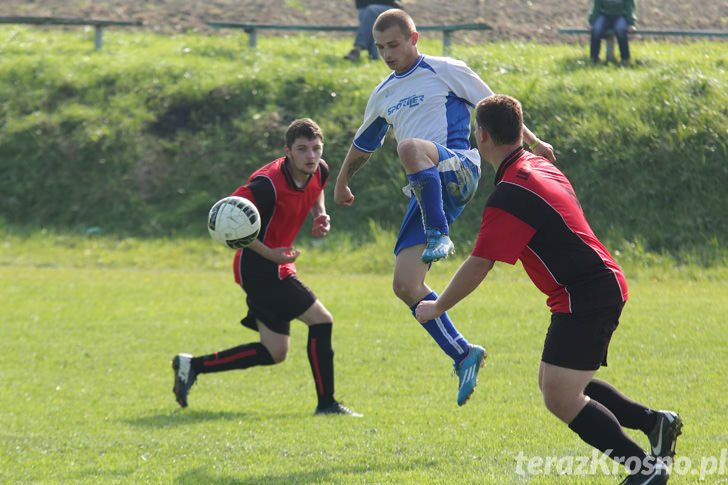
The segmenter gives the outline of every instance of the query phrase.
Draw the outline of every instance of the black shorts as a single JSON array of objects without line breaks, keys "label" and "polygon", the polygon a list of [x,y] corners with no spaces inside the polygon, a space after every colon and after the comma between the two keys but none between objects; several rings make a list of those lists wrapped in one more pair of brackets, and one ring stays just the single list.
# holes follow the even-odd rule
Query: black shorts
[{"label": "black shorts", "polygon": [[271,330],[279,334],[290,335],[290,322],[301,315],[313,305],[317,299],[314,293],[293,274],[281,280],[277,276],[251,275],[244,275],[242,286],[246,293],[246,301],[248,308],[248,315],[240,321],[242,325],[257,331],[258,327],[256,320],[260,320]]},{"label": "black shorts", "polygon": [[607,366],[608,346],[614,331],[617,327],[624,303],[614,306],[577,314],[553,313],[545,341],[541,361],[554,365],[571,369],[582,370],[597,370],[601,366]]}]

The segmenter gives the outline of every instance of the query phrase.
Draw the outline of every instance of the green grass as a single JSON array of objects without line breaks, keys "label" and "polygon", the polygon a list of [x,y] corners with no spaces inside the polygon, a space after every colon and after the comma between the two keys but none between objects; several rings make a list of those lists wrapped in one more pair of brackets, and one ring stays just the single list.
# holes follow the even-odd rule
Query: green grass
[{"label": "green grass", "polygon": [[[337,397],[366,416],[363,420],[313,418],[314,392],[305,352],[306,329],[294,324],[289,360],[278,366],[202,376],[190,395],[191,408],[181,411],[172,399],[169,360],[176,352],[209,353],[257,338],[237,323],[245,309],[241,291],[232,283],[230,252],[201,237],[147,239],[148,234],[202,234],[208,206],[249,176],[249,168],[280,155],[279,133],[289,118],[304,114],[319,119],[327,135],[327,158],[335,171],[359,122],[369,91],[386,72],[382,63],[349,64],[340,59],[348,40],[264,37],[251,52],[240,35],[168,37],[115,31],[95,53],[88,32],[10,28],[0,29],[0,152],[4,153],[0,170],[0,383],[0,483],[482,483],[489,484],[616,483],[620,476],[561,477],[556,473],[518,476],[516,457],[590,456],[592,451],[544,409],[535,379],[548,317],[545,301],[519,268],[499,264],[483,286],[451,313],[459,329],[472,341],[484,344],[491,353],[474,398],[463,408],[455,406],[456,384],[449,363],[391,292],[392,234],[365,220],[398,221],[400,172],[389,143],[353,185],[360,208],[347,211],[331,206],[335,232],[318,246],[303,238],[299,272],[335,316]],[[515,43],[453,46],[453,56],[466,60],[496,90],[522,98],[530,127],[557,148],[560,166],[574,182],[588,216],[626,271],[632,295],[610,349],[610,366],[599,374],[632,396],[655,407],[679,410],[687,424],[677,450],[698,471],[702,460],[720,456],[727,447],[725,385],[728,254],[724,244],[726,167],[726,53],[723,42],[634,43],[635,65],[625,68],[588,66],[585,46],[543,46]],[[492,176],[486,170],[481,191],[456,228],[460,244],[455,260],[436,263],[428,282],[440,291],[468,250]],[[678,474],[670,483],[696,483],[698,475]],[[440,53],[440,41],[425,40],[423,51]],[[726,469],[702,483],[728,482]]]},{"label": "green grass", "polygon": [[[326,136],[325,156],[335,176],[361,121],[369,93],[388,72],[383,62],[352,63],[341,58],[350,47],[350,36],[262,36],[257,49],[249,49],[243,32],[167,36],[115,29],[97,53],[90,41],[92,30],[41,30],[18,26],[0,27],[0,187],[0,220],[18,227],[89,230],[143,237],[161,237],[171,234],[202,236],[205,227],[199,224],[215,201],[231,192],[262,164],[280,156],[283,133],[290,120],[307,115],[319,121]],[[727,239],[728,131],[728,50],[725,42],[632,42],[634,64],[626,68],[590,65],[586,45],[545,45],[515,42],[468,44],[459,40],[452,46],[452,56],[465,60],[495,91],[511,94],[522,100],[527,125],[555,147],[559,166],[572,181],[595,232],[617,240],[638,241],[650,251],[679,253]],[[358,201],[352,208],[329,207],[338,229],[358,234],[363,222],[373,218],[389,228],[397,228],[407,202],[399,190],[406,182],[391,136],[351,184]],[[478,192],[453,232],[458,240],[468,240],[480,223],[480,211],[491,190],[492,172],[487,166]],[[423,35],[422,52],[441,53],[440,36]],[[332,201],[333,183],[325,190]]]},{"label": "green grass", "polygon": [[[280,365],[202,376],[192,390],[189,409],[179,410],[173,398],[170,359],[176,352],[207,353],[255,339],[256,335],[237,324],[245,307],[241,292],[232,282],[229,251],[214,246],[209,240],[119,240],[50,234],[4,235],[0,251],[0,307],[2,311],[0,422],[0,483],[362,483],[613,484],[619,476],[562,477],[554,472],[527,477],[516,475],[516,456],[591,456],[591,450],[544,409],[535,379],[548,316],[544,297],[528,282],[520,268],[499,264],[482,287],[450,313],[468,339],[485,345],[491,353],[473,399],[461,409],[455,403],[457,380],[450,375],[451,365],[393,295],[386,260],[365,272],[354,262],[389,249],[388,235],[374,246],[342,245],[350,251],[326,252],[331,246],[303,247],[298,272],[334,314],[337,398],[366,416],[362,420],[311,417],[316,400],[305,351],[306,331],[303,324],[293,324],[289,359]],[[610,366],[598,374],[634,397],[656,407],[678,410],[687,422],[677,450],[697,468],[704,457],[718,457],[727,444],[725,386],[728,379],[724,316],[728,311],[726,267],[672,267],[666,258],[652,255],[650,267],[625,259],[631,297],[610,348]],[[436,264],[428,280],[435,289],[444,288],[458,260]],[[677,475],[671,483],[697,483],[697,475]],[[727,482],[726,471],[708,476],[705,483]]]}]

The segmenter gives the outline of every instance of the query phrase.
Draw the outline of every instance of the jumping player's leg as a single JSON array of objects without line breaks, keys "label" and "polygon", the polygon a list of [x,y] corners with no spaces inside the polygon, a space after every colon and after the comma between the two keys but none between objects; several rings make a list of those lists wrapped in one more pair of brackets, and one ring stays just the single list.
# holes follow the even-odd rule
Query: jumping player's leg
[{"label": "jumping player's leg", "polygon": [[407,174],[413,193],[419,204],[421,211],[425,230],[439,230],[441,234],[445,235],[449,234],[449,227],[445,215],[442,203],[442,186],[437,168],[439,161],[437,146],[432,142],[419,139],[405,139],[398,144],[397,149],[400,160]]},{"label": "jumping player's leg", "polygon": [[[435,292],[424,282],[428,267],[419,259],[424,246],[420,244],[402,249],[396,256],[393,283],[394,293],[411,309],[416,308],[417,304],[424,299],[431,299]],[[456,328],[445,312],[439,319],[426,322],[422,325],[428,332],[443,351],[452,358],[455,363],[459,363],[468,353],[469,343]]]},{"label": "jumping player's leg", "polygon": [[443,206],[443,189],[438,166],[440,160],[437,145],[429,141],[418,139],[405,139],[399,143],[397,148],[399,157],[406,172],[412,194],[418,203],[427,240],[427,244],[421,255],[422,261],[426,263],[434,262],[447,257],[454,251],[454,246],[449,237],[449,224]]},{"label": "jumping player's leg", "polygon": [[[467,339],[457,330],[446,311],[438,318],[421,324],[445,354],[453,359],[455,370],[459,377],[458,400],[458,405],[463,405],[471,395],[477,383],[477,375],[486,355],[485,350],[480,346],[468,344]],[[438,296],[424,281],[428,266],[422,262],[420,256],[424,244],[415,244],[398,250],[395,260],[393,287],[395,293],[410,309],[414,316],[414,311],[419,302],[426,299],[434,299]]]},{"label": "jumping player's leg", "polygon": [[[477,186],[479,169],[464,157],[435,143],[422,140],[411,139],[401,142],[398,147],[402,161],[414,159],[406,168],[408,173],[418,168],[431,169],[437,176],[440,191],[437,205],[444,215],[445,223],[449,226],[462,211],[464,206],[472,196]],[[435,293],[425,283],[425,277],[430,265],[425,256],[433,240],[426,233],[427,217],[422,215],[426,206],[417,198],[419,190],[414,190],[395,245],[395,265],[393,281],[393,291],[412,311],[420,301],[436,297]],[[485,351],[482,347],[471,345],[455,327],[445,312],[440,318],[422,324],[441,349],[453,359],[456,372],[460,378],[458,404],[463,405],[472,393],[477,381],[477,374],[485,358]],[[417,166],[416,162],[418,152],[420,160],[427,159]],[[428,161],[434,165],[428,168]]]},{"label": "jumping player's leg", "polygon": [[[456,152],[433,142],[419,139],[405,139],[398,144],[398,154],[407,174],[411,195],[416,204],[410,203],[406,218],[416,211],[421,220],[423,240],[426,244],[421,258],[424,263],[431,263],[447,257],[454,251],[454,246],[449,237],[449,226],[460,213],[475,192],[480,174],[479,168],[474,163],[472,158],[478,155],[467,150]],[[412,245],[421,241],[412,241]]]}]

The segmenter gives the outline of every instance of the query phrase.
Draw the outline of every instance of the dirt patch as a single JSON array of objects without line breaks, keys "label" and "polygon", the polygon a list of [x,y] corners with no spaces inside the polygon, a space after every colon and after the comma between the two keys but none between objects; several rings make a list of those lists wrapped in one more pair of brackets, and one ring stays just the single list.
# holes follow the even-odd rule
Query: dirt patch
[{"label": "dirt patch", "polygon": [[[170,33],[191,31],[209,33],[216,32],[205,25],[208,20],[286,24],[357,25],[356,12],[353,0],[155,0],[97,0],[92,2],[60,0],[3,0],[0,6],[0,16],[42,16],[75,17],[122,20],[134,19],[144,21],[144,29],[162,33]],[[592,4],[591,0],[404,0],[405,7],[419,25],[484,22],[492,26],[494,30],[486,33],[461,32],[456,35],[456,41],[504,40],[508,39],[547,42],[576,42],[575,36],[559,35],[556,30],[563,27],[584,27]],[[728,0],[637,0],[638,28],[653,29],[728,29]]]}]

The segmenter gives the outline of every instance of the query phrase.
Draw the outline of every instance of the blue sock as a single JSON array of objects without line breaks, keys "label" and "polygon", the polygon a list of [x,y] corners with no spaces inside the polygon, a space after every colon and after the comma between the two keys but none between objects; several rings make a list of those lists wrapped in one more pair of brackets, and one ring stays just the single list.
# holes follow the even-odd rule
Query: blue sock
[{"label": "blue sock", "polygon": [[[422,324],[422,325],[437,343],[444,352],[452,358],[455,363],[459,363],[462,359],[466,357],[469,351],[469,343],[465,338],[456,328],[445,312],[440,317]],[[424,300],[434,300],[438,297],[434,291],[422,299]],[[413,315],[418,303],[411,307]]]},{"label": "blue sock", "polygon": [[413,192],[419,204],[423,219],[423,224],[426,230],[431,229],[438,229],[441,233],[445,235],[449,234],[449,229],[443,208],[442,197],[442,186],[438,170],[435,166],[428,169],[412,174],[407,174],[407,177],[413,189]]}]

